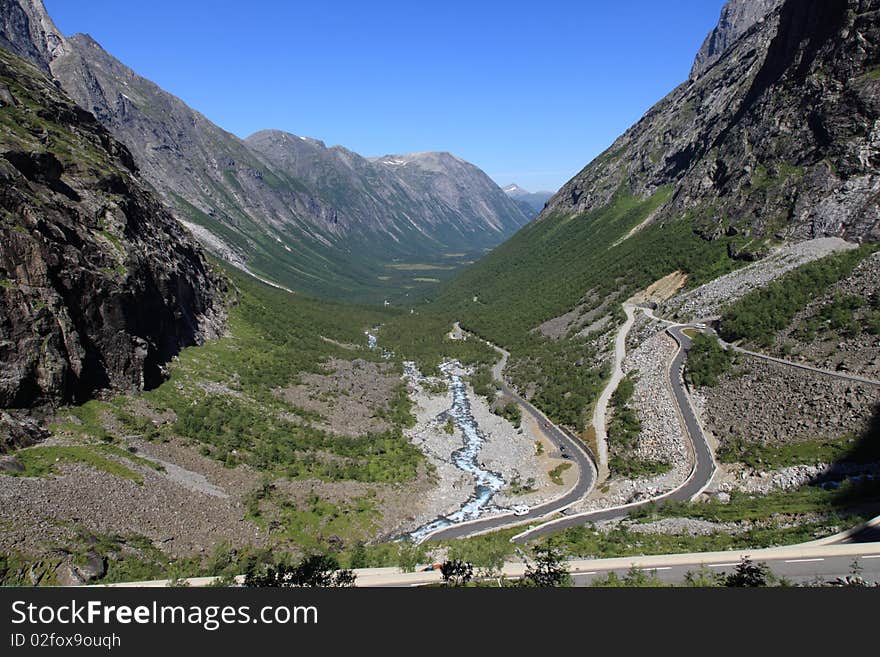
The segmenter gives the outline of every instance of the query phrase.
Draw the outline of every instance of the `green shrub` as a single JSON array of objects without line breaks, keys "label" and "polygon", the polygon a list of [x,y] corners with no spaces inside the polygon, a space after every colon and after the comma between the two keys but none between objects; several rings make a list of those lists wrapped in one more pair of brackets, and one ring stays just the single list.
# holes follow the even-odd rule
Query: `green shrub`
[{"label": "green shrub", "polygon": [[733,353],[723,348],[715,338],[698,332],[692,339],[692,347],[688,353],[686,369],[687,376],[691,384],[697,387],[710,386],[716,386],[721,375],[730,369],[733,362]]},{"label": "green shrub", "polygon": [[[777,333],[790,325],[795,315],[823,293],[833,284],[848,276],[856,265],[880,247],[876,245],[864,245],[859,248],[831,255],[800,266],[764,287],[751,292],[729,306],[723,313],[719,333],[727,341],[744,340],[765,347],[771,346]],[[851,328],[852,299],[841,299],[828,308],[828,320],[838,322],[841,328]],[[810,326],[805,326],[804,337],[810,337]]]}]

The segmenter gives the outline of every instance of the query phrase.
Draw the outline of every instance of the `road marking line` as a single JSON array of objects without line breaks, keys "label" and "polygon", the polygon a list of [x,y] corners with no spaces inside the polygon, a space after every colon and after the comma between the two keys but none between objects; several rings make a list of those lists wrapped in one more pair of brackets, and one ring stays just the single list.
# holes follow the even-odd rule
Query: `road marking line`
[{"label": "road marking line", "polygon": [[824,558],[806,558],[808,559],[803,559],[785,560],[785,563],[796,563],[813,562],[817,562],[824,561]]},{"label": "road marking line", "polygon": [[586,575],[593,575],[597,574],[597,571],[590,571],[584,572],[576,571],[573,573],[571,573],[575,576]]},{"label": "road marking line", "polygon": [[880,554],[876,554],[874,555],[861,555],[860,558],[867,559],[869,559],[880,558]]},{"label": "road marking line", "polygon": [[656,571],[665,570],[669,570],[672,568],[670,567],[656,567],[650,568],[652,567],[646,567],[645,570],[651,570]]},{"label": "road marking line", "polygon": [[708,567],[715,568],[720,567],[724,567],[735,566],[739,564],[733,562],[731,563],[709,564],[708,563]]}]

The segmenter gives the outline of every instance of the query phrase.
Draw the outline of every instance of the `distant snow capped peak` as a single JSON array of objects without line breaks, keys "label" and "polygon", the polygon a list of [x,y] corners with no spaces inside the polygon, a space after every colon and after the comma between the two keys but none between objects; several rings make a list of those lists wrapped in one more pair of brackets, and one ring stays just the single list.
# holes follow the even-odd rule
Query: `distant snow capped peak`
[{"label": "distant snow capped peak", "polygon": [[522,207],[529,208],[533,216],[540,212],[543,208],[548,199],[552,197],[553,193],[548,191],[530,192],[514,183],[508,185],[501,188],[504,194]]},{"label": "distant snow capped peak", "polygon": [[529,194],[529,192],[516,184],[511,184],[502,188],[502,191],[509,196],[515,197],[524,196]]}]

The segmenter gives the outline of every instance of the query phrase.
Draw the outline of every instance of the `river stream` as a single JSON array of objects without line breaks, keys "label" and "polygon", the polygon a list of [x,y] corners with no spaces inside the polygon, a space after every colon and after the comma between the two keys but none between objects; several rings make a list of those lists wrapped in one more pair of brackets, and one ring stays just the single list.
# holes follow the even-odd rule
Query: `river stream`
[{"label": "river stream", "polygon": [[[462,366],[456,361],[450,361],[442,364],[439,368],[446,379],[453,398],[452,406],[447,412],[452,419],[464,445],[451,454],[452,463],[460,470],[473,476],[475,483],[474,491],[462,506],[454,513],[438,517],[404,536],[417,543],[436,530],[478,518],[487,511],[497,509],[491,503],[494,496],[504,485],[504,479],[497,473],[482,466],[478,459],[479,454],[485,439],[472,413],[467,386],[462,377],[454,372]],[[405,363],[406,375],[417,380],[420,375],[414,363]],[[371,349],[378,349],[378,341],[374,334],[367,332],[368,344]]]},{"label": "river stream", "polygon": [[423,540],[426,536],[439,529],[478,518],[486,511],[496,509],[491,503],[493,497],[504,485],[504,480],[499,474],[483,467],[477,459],[484,442],[484,438],[472,413],[466,384],[458,374],[454,374],[453,370],[461,366],[455,361],[441,364],[440,369],[446,377],[453,396],[453,404],[448,413],[452,418],[464,445],[452,453],[451,457],[454,465],[461,470],[473,476],[475,480],[475,489],[471,496],[456,512],[436,519],[409,533],[408,537],[415,542]]}]

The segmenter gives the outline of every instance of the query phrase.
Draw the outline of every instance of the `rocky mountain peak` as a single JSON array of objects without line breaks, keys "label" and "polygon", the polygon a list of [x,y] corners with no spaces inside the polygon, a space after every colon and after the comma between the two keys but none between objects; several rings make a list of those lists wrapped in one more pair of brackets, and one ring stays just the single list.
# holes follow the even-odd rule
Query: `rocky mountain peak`
[{"label": "rocky mountain peak", "polygon": [[707,36],[696,56],[690,74],[690,79],[696,79],[710,67],[744,34],[755,25],[763,21],[767,15],[776,9],[782,4],[783,0],[729,0],[722,9],[718,24]]},{"label": "rocky mountain peak", "polygon": [[320,148],[327,149],[326,143],[319,139],[297,135],[276,129],[265,129],[254,133],[245,139],[250,141],[273,142],[295,146],[301,143]]},{"label": "rocky mountain peak", "polygon": [[66,40],[55,25],[45,8],[41,0],[0,0],[0,46],[30,61],[48,73],[52,61],[67,51]]},{"label": "rocky mountain peak", "polygon": [[687,218],[698,234],[710,240],[729,233],[750,240],[750,251],[736,252],[736,257],[759,257],[767,240],[798,240],[829,236],[854,240],[880,240],[877,163],[880,146],[876,127],[880,118],[880,58],[877,47],[880,42],[880,0],[788,0],[747,31],[697,78],[678,86],[554,196],[543,213],[582,214],[608,205],[620,188],[642,198],[666,189],[671,198],[651,216],[654,222]]},{"label": "rocky mountain peak", "polygon": [[504,191],[507,195],[515,198],[517,197],[524,196],[529,194],[529,192],[518,185],[513,183],[506,186],[502,187],[502,191]]},{"label": "rocky mountain peak", "polygon": [[506,195],[520,206],[527,215],[532,216],[536,216],[543,209],[546,202],[553,196],[553,192],[546,191],[530,192],[516,184],[513,183],[502,188],[502,190]]},{"label": "rocky mountain peak", "polygon": [[453,168],[474,166],[449,152],[441,151],[425,151],[405,154],[390,154],[376,159],[381,163],[391,162],[395,164],[399,162],[415,165],[424,170],[438,172],[448,171]]}]

